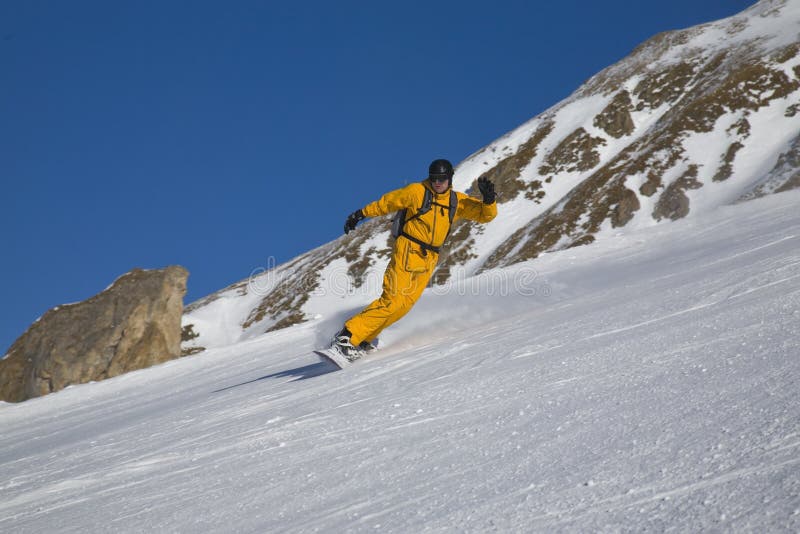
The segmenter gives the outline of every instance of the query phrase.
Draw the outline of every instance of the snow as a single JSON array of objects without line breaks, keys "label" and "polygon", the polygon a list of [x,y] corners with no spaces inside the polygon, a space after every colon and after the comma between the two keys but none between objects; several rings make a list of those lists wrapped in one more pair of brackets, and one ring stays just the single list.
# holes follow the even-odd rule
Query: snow
[{"label": "snow", "polygon": [[[695,34],[683,45],[672,47],[662,60],[668,62],[678,60],[684,55],[691,55],[692,51],[702,49],[708,54],[727,47],[757,43],[761,49],[776,49],[796,43],[798,39],[798,29],[796,21],[800,20],[800,3],[796,0],[761,0],[750,8],[733,17],[695,27]],[[776,25],[775,21],[780,19],[791,23]]]},{"label": "snow", "polygon": [[62,531],[257,532],[592,531],[721,531],[796,532],[800,527],[800,407],[797,399],[800,365],[800,192],[789,192],[730,206],[680,221],[604,237],[592,245],[543,255],[536,260],[461,280],[427,293],[410,314],[387,330],[376,356],[336,373],[309,353],[321,335],[353,305],[346,299],[314,321],[97,383],[78,386],[20,404],[0,404],[0,532]]}]

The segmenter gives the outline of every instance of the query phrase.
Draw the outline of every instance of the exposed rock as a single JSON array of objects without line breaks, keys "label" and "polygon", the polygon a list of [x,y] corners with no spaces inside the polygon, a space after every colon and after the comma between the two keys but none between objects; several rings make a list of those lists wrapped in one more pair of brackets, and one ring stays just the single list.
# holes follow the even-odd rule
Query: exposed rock
[{"label": "exposed rock", "polygon": [[690,165],[689,169],[678,179],[667,187],[663,194],[661,195],[653,213],[653,217],[657,220],[668,218],[672,220],[678,220],[689,214],[689,199],[685,193],[686,190],[699,188],[703,185],[697,180],[698,170],[697,165]]},{"label": "exposed rock", "polygon": [[660,107],[662,104],[674,102],[683,95],[687,87],[693,79],[695,72],[695,67],[687,62],[682,62],[675,65],[671,65],[656,73],[646,77],[635,87],[634,92],[639,101],[637,107],[638,112],[647,108],[653,109]]},{"label": "exposed rock", "polygon": [[181,340],[182,347],[181,356],[186,356],[196,354],[204,351],[206,347],[194,346],[189,345],[184,347],[184,344],[188,344],[193,340],[199,337],[198,333],[194,331],[194,324],[189,324],[182,327]]},{"label": "exposed rock", "polygon": [[733,169],[733,162],[738,151],[744,147],[744,145],[738,141],[731,144],[725,155],[723,156],[723,160],[721,165],[717,172],[712,179],[715,182],[727,180],[732,175]]},{"label": "exposed rock", "polygon": [[634,216],[641,206],[637,196],[634,192],[621,186],[619,194],[619,201],[613,209],[610,219],[614,228],[625,226]]},{"label": "exposed rock", "polygon": [[659,175],[653,172],[647,172],[647,181],[641,186],[639,190],[642,195],[647,197],[651,197],[657,192],[659,187],[661,184],[661,179]]},{"label": "exposed rock", "polygon": [[[508,202],[516,198],[521,191],[531,189],[531,185],[520,179],[522,171],[532,160],[537,154],[539,145],[551,132],[554,125],[551,121],[546,121],[538,128],[528,141],[522,144],[515,153],[501,160],[491,169],[482,175],[491,180],[495,185],[498,195],[498,203]],[[476,181],[471,189],[477,192]]]},{"label": "exposed rock", "polygon": [[789,175],[784,183],[778,188],[776,190],[777,193],[788,191],[793,189],[800,188],[800,169],[795,168],[794,172]]},{"label": "exposed rock", "polygon": [[159,270],[134,270],[122,276],[103,292],[83,302],[57,307],[47,312],[12,345],[5,359],[0,362],[0,400],[18,402],[60,390],[70,385],[106,379],[130,371],[143,368],[181,356],[181,319],[188,271],[178,265]]},{"label": "exposed rock", "polygon": [[716,122],[723,114],[739,110],[756,111],[770,104],[773,100],[785,98],[800,87],[800,82],[790,79],[786,73],[770,64],[755,63],[745,65],[733,71],[717,86],[691,101],[682,119],[676,124],[683,131],[711,132]]},{"label": "exposed rock", "polygon": [[566,172],[586,172],[600,163],[600,155],[595,148],[606,145],[606,140],[599,137],[592,137],[582,126],[570,134],[545,158],[546,164],[540,167],[539,172],[542,176]]},{"label": "exposed rock", "polygon": [[609,104],[594,120],[594,126],[602,129],[614,138],[620,138],[633,133],[635,126],[630,113],[631,107],[631,101],[630,94],[626,91],[621,91],[612,100]]}]

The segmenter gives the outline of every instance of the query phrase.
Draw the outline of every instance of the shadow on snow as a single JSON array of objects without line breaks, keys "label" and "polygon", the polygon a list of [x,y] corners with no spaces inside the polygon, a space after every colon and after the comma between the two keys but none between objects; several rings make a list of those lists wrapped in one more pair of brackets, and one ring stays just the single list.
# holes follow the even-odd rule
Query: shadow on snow
[{"label": "shadow on snow", "polygon": [[218,393],[257,382],[273,378],[281,378],[294,377],[292,381],[303,380],[326,374],[340,369],[331,362],[323,361],[267,375],[244,382],[226,387],[213,391],[213,393]]}]

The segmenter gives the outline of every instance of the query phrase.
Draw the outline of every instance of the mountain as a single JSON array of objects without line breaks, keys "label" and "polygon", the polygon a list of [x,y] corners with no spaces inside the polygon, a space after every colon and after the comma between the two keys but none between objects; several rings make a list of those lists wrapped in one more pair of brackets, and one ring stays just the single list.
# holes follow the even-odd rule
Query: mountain
[{"label": "mountain", "polygon": [[641,229],[464,279],[447,292],[427,291],[410,315],[387,331],[384,349],[342,372],[316,359],[310,352],[330,323],[320,319],[95,383],[80,385],[22,403],[0,405],[0,533],[64,532],[250,532],[800,532],[800,405],[797,396],[800,379],[800,190],[728,206],[669,224]]},{"label": "mountain", "polygon": [[[499,192],[499,216],[491,223],[483,226],[461,221],[454,227],[433,281],[444,286],[471,276],[538,257],[542,254],[596,242],[612,236],[705,213],[727,205],[800,186],[800,2],[796,0],[763,0],[734,17],[683,30],[659,34],[636,48],[629,56],[592,77],[567,98],[459,163],[453,187],[470,192],[481,175],[493,179]],[[380,281],[391,250],[387,220],[371,220],[354,232],[189,305],[183,323],[197,336],[186,343],[187,350],[224,345],[321,316],[328,317],[346,301],[353,311],[380,293]]]}]

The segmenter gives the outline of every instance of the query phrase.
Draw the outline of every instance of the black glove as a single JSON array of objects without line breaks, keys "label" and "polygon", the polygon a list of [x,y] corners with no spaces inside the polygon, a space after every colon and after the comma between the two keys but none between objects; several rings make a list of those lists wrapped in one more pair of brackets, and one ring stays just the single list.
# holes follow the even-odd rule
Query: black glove
[{"label": "black glove", "polygon": [[487,177],[483,176],[478,179],[478,187],[483,197],[483,202],[486,204],[491,204],[495,202],[496,196],[494,185]]},{"label": "black glove", "polygon": [[344,226],[344,231],[346,235],[351,231],[355,229],[358,223],[365,218],[365,217],[361,210],[359,209],[348,216]]}]

